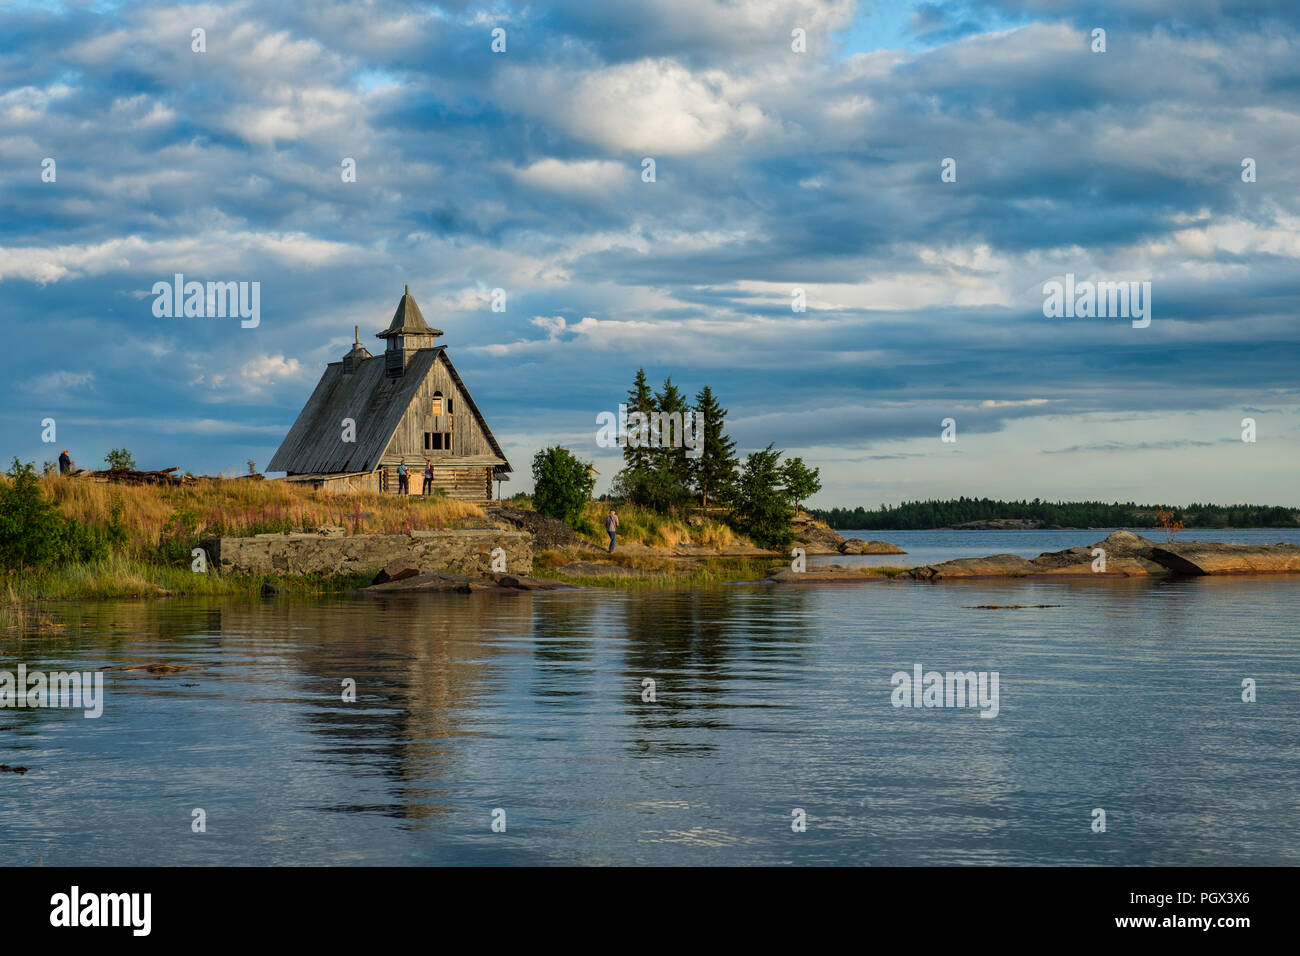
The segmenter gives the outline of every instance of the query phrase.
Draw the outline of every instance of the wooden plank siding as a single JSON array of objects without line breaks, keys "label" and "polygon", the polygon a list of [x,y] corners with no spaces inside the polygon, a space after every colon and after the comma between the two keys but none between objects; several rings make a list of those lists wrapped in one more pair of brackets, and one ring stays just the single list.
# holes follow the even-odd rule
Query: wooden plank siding
[{"label": "wooden plank siding", "polygon": [[[457,499],[478,502],[491,500],[493,492],[493,469],[489,466],[435,466],[433,486],[435,492]],[[386,494],[398,494],[397,464],[385,464],[376,474],[385,476],[380,480]],[[423,487],[423,461],[416,468],[408,461],[411,496],[421,496]]]},{"label": "wooden plank siding", "polygon": [[[453,376],[444,357],[440,355],[411,399],[384,452],[384,460],[406,456],[408,460],[416,457],[422,466],[426,455],[436,461],[441,458],[499,456],[486,436],[484,426],[473,413],[466,392]],[[451,433],[453,442],[451,450],[425,450],[424,433]],[[444,414],[434,416],[432,411],[434,392],[441,392]],[[448,399],[451,403],[451,413],[446,412]]]}]

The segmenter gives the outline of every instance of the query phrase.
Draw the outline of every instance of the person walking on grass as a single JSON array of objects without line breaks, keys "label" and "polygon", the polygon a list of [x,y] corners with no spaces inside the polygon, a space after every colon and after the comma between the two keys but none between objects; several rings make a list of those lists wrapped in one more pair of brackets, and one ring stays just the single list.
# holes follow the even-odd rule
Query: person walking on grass
[{"label": "person walking on grass", "polygon": [[409,474],[404,459],[402,459],[397,470],[398,480],[398,495],[409,495]]},{"label": "person walking on grass", "polygon": [[62,475],[71,472],[72,463],[67,449],[64,449],[59,456],[58,461],[59,473]]},{"label": "person walking on grass", "polygon": [[430,458],[426,458],[426,466],[423,479],[422,494],[426,496],[432,493],[434,469]]},{"label": "person walking on grass", "polygon": [[619,519],[615,511],[611,508],[605,522],[605,526],[609,536],[609,543],[608,552],[611,553],[614,551],[616,539],[616,530],[619,524]]}]

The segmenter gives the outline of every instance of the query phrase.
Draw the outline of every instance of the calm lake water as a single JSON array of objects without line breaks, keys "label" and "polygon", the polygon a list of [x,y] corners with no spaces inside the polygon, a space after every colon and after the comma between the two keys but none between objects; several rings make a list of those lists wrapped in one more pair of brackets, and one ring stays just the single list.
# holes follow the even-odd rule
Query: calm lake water
[{"label": "calm lake water", "polygon": [[[1300,654],[1297,649],[1300,576],[1176,581],[990,581],[933,585],[885,580],[865,585],[734,586],[692,593],[571,591],[546,593],[84,603],[57,606],[64,634],[0,645],[0,670],[107,668],[102,718],[65,710],[0,710],[0,763],[30,767],[26,774],[0,773],[0,836],[8,865],[157,864],[1300,864]],[[923,668],[999,672],[999,714],[987,720],[974,710],[891,707],[891,674]],[[164,676],[120,668],[152,662],[193,668]],[[1052,532],[1031,532],[1033,553],[1058,547]],[[980,604],[1051,604],[1057,607],[982,611]],[[1243,677],[1258,681],[1258,702],[1241,702]],[[1107,810],[1107,833],[1091,832],[1093,808]],[[791,832],[793,808],[807,811],[807,832]],[[207,833],[190,832],[194,808],[206,811]],[[491,831],[493,808],[505,809],[506,833]],[[343,680],[356,680],[357,702],[340,700]],[[642,679],[655,680],[656,702],[642,701]],[[1070,543],[1090,543],[1102,534],[1070,532]]]}]

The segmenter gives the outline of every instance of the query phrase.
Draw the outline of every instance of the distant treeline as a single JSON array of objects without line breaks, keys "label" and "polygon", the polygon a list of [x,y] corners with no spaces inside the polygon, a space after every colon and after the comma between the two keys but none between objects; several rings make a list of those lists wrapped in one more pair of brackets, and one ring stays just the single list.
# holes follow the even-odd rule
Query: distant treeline
[{"label": "distant treeline", "polygon": [[[878,509],[852,508],[810,509],[812,514],[836,529],[896,529],[911,530],[943,528],[968,522],[996,519],[1028,519],[1065,527],[1150,527],[1156,523],[1158,506],[1129,503],[1078,502],[1008,501],[962,497],[958,499],[906,502],[894,507],[883,505]],[[1295,527],[1300,524],[1300,510],[1277,506],[1192,504],[1186,507],[1171,506],[1176,520],[1182,520],[1187,528],[1217,528]]]}]

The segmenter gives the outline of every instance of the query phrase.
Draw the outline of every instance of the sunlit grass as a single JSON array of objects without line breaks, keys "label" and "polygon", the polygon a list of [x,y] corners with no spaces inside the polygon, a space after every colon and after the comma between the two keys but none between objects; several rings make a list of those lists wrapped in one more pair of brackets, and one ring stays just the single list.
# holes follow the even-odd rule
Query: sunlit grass
[{"label": "sunlit grass", "polygon": [[346,493],[318,490],[282,481],[207,478],[176,487],[103,483],[48,475],[41,480],[44,489],[66,516],[87,524],[107,526],[115,507],[120,509],[120,523],[125,527],[128,554],[143,556],[158,548],[167,534],[181,528],[191,536],[243,536],[270,531],[315,530],[326,526],[341,527],[349,534],[376,533],[408,533],[414,530],[439,530],[481,523],[487,516],[476,504],[441,496],[398,496],[367,492]]}]

